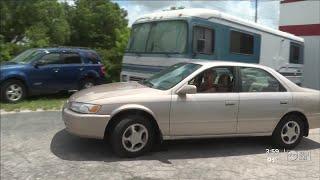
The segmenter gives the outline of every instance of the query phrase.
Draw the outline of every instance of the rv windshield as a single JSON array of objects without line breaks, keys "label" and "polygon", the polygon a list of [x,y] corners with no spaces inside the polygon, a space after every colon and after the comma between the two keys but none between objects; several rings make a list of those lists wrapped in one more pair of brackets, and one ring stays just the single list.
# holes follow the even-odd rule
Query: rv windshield
[{"label": "rv windshield", "polygon": [[184,21],[161,21],[157,22],[153,22],[133,25],[132,34],[129,42],[127,52],[147,53],[184,53],[186,49],[187,41],[187,23]]}]

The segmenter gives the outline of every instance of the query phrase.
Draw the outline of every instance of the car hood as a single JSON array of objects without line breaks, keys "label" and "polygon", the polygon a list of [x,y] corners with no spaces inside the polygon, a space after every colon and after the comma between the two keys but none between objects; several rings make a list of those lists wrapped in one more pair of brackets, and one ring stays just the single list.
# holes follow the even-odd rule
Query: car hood
[{"label": "car hood", "polygon": [[26,66],[26,64],[19,64],[12,62],[8,61],[10,62],[5,62],[1,63],[0,68],[1,70],[10,69],[14,69],[21,68]]},{"label": "car hood", "polygon": [[118,83],[114,83],[96,86],[86,89],[77,92],[70,97],[69,101],[84,102],[89,102],[91,101],[103,99],[117,97],[121,97],[125,96],[142,94],[160,92],[160,90],[154,89],[140,84],[136,82],[122,82]]}]

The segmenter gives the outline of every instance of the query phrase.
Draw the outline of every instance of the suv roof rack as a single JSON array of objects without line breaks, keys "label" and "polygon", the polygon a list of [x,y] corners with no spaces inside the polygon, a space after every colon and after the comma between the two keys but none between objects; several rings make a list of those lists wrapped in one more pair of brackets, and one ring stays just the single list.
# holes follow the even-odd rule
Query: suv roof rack
[{"label": "suv roof rack", "polygon": [[83,49],[90,49],[88,47],[84,47],[74,46],[58,46],[55,48],[70,48]]}]

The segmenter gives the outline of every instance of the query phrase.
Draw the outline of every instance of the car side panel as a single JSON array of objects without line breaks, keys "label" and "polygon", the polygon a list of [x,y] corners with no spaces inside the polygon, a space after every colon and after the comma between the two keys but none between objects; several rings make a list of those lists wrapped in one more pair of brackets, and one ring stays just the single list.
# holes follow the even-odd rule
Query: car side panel
[{"label": "car side panel", "polygon": [[[115,116],[119,112],[127,110],[142,110],[152,115],[155,119],[163,135],[170,135],[169,122],[170,105],[171,99],[171,94],[165,94],[157,95],[159,94],[150,95],[150,94],[146,96],[140,95],[128,98],[126,97],[122,97],[112,98],[108,99],[108,102],[105,102],[100,111],[100,114],[106,114],[111,115],[111,118]],[[100,100],[90,102],[96,104],[100,104]]]},{"label": "car side panel", "polygon": [[308,121],[310,130],[311,129],[314,128],[320,128],[320,91],[312,91],[308,92],[294,92],[293,95],[293,106],[299,111],[305,115]]},{"label": "car side panel", "polygon": [[279,121],[292,105],[292,96],[290,92],[260,92],[254,93],[240,93],[240,101],[238,119],[238,126],[237,133],[241,134],[242,133],[269,133],[273,132],[274,128]]}]

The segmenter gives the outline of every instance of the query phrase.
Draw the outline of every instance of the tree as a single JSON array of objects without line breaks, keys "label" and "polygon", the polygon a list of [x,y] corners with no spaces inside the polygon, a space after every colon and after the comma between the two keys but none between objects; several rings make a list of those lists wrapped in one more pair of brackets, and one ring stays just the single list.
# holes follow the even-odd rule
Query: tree
[{"label": "tree", "polygon": [[[31,0],[23,1],[1,0],[1,9],[0,7],[1,15],[1,27],[0,34],[4,36],[4,42],[8,42],[15,43],[27,40],[32,43],[35,41],[39,40],[47,42],[46,45],[53,44],[62,44],[66,43],[69,39],[70,35],[70,28],[66,18],[66,15],[64,11],[63,4],[59,3],[54,0]],[[37,45],[36,41],[34,45]],[[40,45],[44,45],[41,42]]]}]

